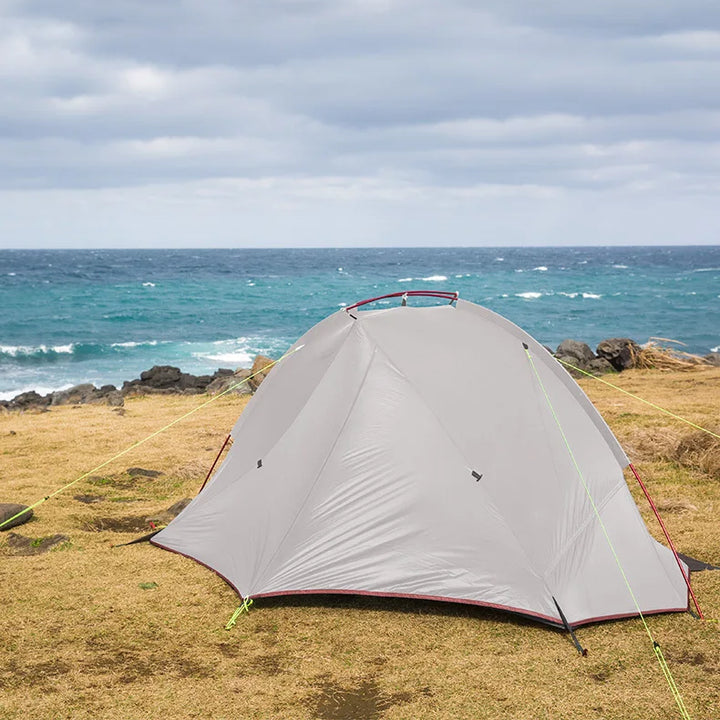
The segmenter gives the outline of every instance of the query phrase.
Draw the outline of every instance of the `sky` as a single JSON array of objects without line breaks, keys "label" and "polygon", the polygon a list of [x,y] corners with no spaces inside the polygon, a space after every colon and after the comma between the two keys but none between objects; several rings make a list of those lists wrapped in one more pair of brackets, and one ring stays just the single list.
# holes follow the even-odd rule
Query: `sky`
[{"label": "sky", "polygon": [[112,0],[0,0],[0,247],[291,247],[720,244],[720,3],[715,0],[547,0]]}]

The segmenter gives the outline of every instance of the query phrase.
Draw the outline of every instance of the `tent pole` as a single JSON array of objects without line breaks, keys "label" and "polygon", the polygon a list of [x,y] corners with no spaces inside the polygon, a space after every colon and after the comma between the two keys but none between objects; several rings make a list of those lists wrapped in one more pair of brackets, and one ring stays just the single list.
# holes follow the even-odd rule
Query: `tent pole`
[{"label": "tent pole", "polygon": [[671,539],[664,523],[646,487],[633,464],[628,465],[640,486],[652,509],[662,529],[666,539],[672,551],[680,569],[691,597],[701,620],[704,616],[700,608],[697,600],[691,586],[689,578],[689,573],[686,574],[674,545]]},{"label": "tent pole", "polygon": [[555,597],[551,596],[557,609],[564,626],[567,631],[570,635],[575,646],[579,654],[586,658],[587,654],[587,649],[583,648],[567,620]]},{"label": "tent pole", "polygon": [[198,493],[202,491],[206,485],[219,459],[226,447],[231,438],[231,434],[228,434],[210,469],[207,474],[205,479]]}]

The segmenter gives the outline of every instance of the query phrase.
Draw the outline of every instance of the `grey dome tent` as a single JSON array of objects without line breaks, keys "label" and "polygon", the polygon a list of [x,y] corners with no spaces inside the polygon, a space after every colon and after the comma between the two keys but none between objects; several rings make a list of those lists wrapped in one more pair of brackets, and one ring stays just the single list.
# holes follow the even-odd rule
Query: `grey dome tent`
[{"label": "grey dome tent", "polygon": [[576,383],[543,346],[505,318],[449,293],[429,293],[450,303],[431,306],[365,306],[368,301],[340,310],[310,329],[261,385],[232,430],[233,446],[214,478],[177,518],[153,538],[154,544],[193,558],[217,572],[244,598],[313,593],[342,593],[438,599],[509,610],[561,627],[635,615],[688,609],[687,567],[649,534],[622,475],[629,461],[612,432]]}]

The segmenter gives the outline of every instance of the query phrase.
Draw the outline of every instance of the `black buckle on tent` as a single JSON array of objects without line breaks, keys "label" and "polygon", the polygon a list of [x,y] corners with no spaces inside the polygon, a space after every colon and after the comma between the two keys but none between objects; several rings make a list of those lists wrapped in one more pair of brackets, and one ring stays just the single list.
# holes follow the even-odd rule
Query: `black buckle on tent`
[{"label": "black buckle on tent", "polygon": [[481,478],[482,480],[483,474],[479,474],[474,470],[471,471],[472,478],[473,476],[476,480],[476,482],[479,482]]}]

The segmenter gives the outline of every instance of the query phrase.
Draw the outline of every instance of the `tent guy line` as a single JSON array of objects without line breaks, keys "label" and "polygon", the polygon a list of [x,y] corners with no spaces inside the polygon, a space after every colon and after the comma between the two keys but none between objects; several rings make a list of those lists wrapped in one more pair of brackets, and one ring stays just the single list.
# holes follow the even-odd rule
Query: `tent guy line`
[{"label": "tent guy line", "polygon": [[232,385],[225,390],[206,401],[157,430],[126,448],[102,463],[84,473],[75,479],[42,498],[13,516],[0,523],[0,529],[22,515],[30,511],[101,469],[174,426],[178,423],[246,383],[254,377],[265,372],[299,350],[304,346],[300,345],[292,349],[276,360],[271,362],[239,382]]},{"label": "tent guy line", "polygon": [[711,436],[720,440],[720,435],[689,420],[637,395],[607,381],[560,358],[556,358],[561,364],[610,387],[651,407],[669,416]]},{"label": "tent guy line", "polygon": [[[639,604],[626,573],[590,490],[543,382],[539,374],[527,345],[523,343],[524,349],[531,366],[534,375],[545,399],[567,450],[571,458],[579,479],[591,504],[593,511],[615,561],[645,629],[664,675],[682,716],[683,720],[690,720],[690,716],[681,694],[659,644],[655,639]],[[673,547],[673,552],[691,593],[690,586],[680,561]],[[558,604],[558,610],[563,618],[562,611]]]}]

